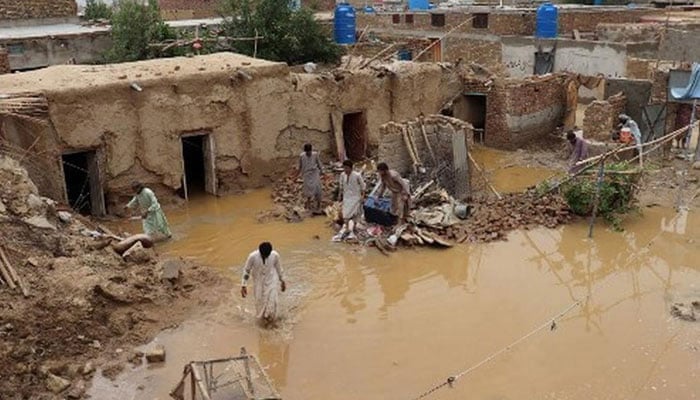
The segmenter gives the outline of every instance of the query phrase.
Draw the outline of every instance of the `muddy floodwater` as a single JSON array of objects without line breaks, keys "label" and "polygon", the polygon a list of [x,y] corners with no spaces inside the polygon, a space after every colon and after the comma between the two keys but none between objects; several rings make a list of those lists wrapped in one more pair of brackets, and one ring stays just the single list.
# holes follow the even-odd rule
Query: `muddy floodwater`
[{"label": "muddy floodwater", "polygon": [[[692,399],[700,397],[700,324],[676,320],[668,314],[671,302],[700,296],[700,216],[694,212],[677,214],[672,209],[650,208],[629,219],[622,234],[598,225],[593,240],[588,239],[585,221],[552,230],[515,231],[507,241],[481,245],[462,245],[443,251],[403,249],[386,257],[375,250],[329,242],[332,234],[323,217],[296,224],[280,222],[258,224],[255,213],[271,205],[268,191],[224,198],[197,197],[184,209],[168,213],[176,238],[158,249],[161,253],[194,258],[229,275],[235,284],[230,292],[221,293],[222,304],[162,333],[144,349],[162,342],[168,351],[166,364],[128,368],[115,382],[98,377],[90,393],[97,399],[167,399],[188,361],[236,355],[242,345],[257,355],[284,399],[411,399],[450,376],[477,363],[537,327],[579,299],[585,299],[552,329],[545,329],[457,381],[454,388],[441,389],[429,399]],[[246,256],[261,241],[270,239],[281,254],[290,290],[282,296],[286,317],[277,330],[267,331],[256,326],[250,314],[254,307],[251,299],[243,300],[237,294],[241,266]],[[517,190],[519,185],[530,185],[521,178],[519,184],[496,179],[500,190]],[[531,173],[517,169],[526,178]]]}]

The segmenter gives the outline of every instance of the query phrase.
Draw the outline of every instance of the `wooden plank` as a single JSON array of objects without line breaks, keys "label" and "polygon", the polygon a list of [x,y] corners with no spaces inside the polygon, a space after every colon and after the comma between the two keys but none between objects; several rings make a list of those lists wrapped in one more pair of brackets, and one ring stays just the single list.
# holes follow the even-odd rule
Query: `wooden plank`
[{"label": "wooden plank", "polygon": [[436,156],[431,144],[428,138],[423,119],[421,118],[419,119],[420,123],[421,131],[422,135],[427,147],[435,167],[436,167],[438,163],[437,162]]},{"label": "wooden plank", "polygon": [[91,214],[95,216],[104,216],[106,213],[106,208],[104,194],[99,166],[99,159],[97,151],[88,152],[87,159],[88,175],[90,190]]},{"label": "wooden plank", "polygon": [[205,191],[210,194],[216,196],[218,189],[215,165],[215,144],[212,135],[208,134],[203,140],[203,144],[205,177]]},{"label": "wooden plank", "polygon": [[468,152],[466,138],[463,131],[455,132],[453,125],[448,125],[452,133],[453,166],[454,176],[454,195],[457,200],[462,200],[468,197],[470,193],[469,164],[468,159]]},{"label": "wooden plank", "polygon": [[194,380],[201,393],[201,397],[205,400],[211,400],[207,389],[205,386],[197,369],[193,367],[191,370],[194,378]]},{"label": "wooden plank", "polygon": [[246,377],[246,381],[248,390],[254,399],[256,398],[255,394],[255,390],[252,379],[250,367],[250,359],[245,348],[246,347],[241,347],[241,356],[247,356],[243,361]]},{"label": "wooden plank", "polygon": [[330,117],[331,121],[331,126],[333,130],[335,139],[336,147],[336,155],[339,161],[342,162],[346,160],[346,155],[343,132],[342,126],[343,114],[337,110],[330,113]]}]

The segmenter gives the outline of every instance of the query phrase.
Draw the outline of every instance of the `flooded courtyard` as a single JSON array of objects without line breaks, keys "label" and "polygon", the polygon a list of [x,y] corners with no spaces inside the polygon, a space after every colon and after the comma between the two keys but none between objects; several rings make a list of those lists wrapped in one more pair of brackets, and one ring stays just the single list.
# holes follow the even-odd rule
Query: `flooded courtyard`
[{"label": "flooded courtyard", "polygon": [[[99,376],[90,390],[95,399],[167,399],[186,362],[235,355],[242,345],[257,355],[284,399],[412,399],[452,375],[473,366],[549,320],[579,300],[583,300],[553,327],[544,329],[458,380],[453,388],[443,388],[429,397],[443,399],[535,399],[694,399],[700,394],[700,326],[670,317],[670,303],[700,294],[699,244],[700,220],[696,214],[655,207],[627,219],[625,232],[613,232],[600,223],[592,240],[587,238],[587,224],[582,221],[553,230],[515,231],[506,242],[457,246],[447,251],[401,250],[386,257],[375,250],[329,242],[332,233],[323,217],[296,224],[277,222],[261,224],[254,219],[258,211],[270,206],[269,192],[257,191],[244,195],[224,198],[204,197],[191,201],[186,208],[169,214],[175,239],[160,248],[160,253],[191,258],[221,270],[232,279],[232,290],[220,293],[221,304],[159,335],[154,341],[167,347],[167,362],[161,366],[143,366],[127,370],[113,382]],[[264,240],[270,240],[282,256],[289,289],[283,296],[285,317],[276,331],[259,328],[252,319],[253,301],[241,299],[237,289],[245,256]]]}]

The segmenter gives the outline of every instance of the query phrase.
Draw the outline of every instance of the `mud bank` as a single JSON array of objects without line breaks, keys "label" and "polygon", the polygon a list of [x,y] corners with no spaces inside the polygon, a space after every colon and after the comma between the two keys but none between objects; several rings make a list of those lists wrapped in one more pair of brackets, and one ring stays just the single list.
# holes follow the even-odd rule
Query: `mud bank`
[{"label": "mud bank", "polygon": [[107,245],[84,234],[97,228],[95,222],[67,212],[55,210],[55,202],[38,196],[37,190],[24,171],[14,161],[0,157],[0,248],[6,256],[4,263],[12,266],[27,289],[27,297],[7,285],[0,285],[0,380],[0,397],[7,400],[37,398],[82,398],[91,378],[96,374],[114,375],[123,369],[126,359],[133,359],[132,346],[150,340],[154,334],[185,319],[194,308],[218,303],[210,290],[225,286],[226,281],[217,272],[190,261],[175,260],[180,266],[181,277],[170,282],[162,280],[164,266],[157,253],[151,250],[143,251],[140,258],[122,258]]}]

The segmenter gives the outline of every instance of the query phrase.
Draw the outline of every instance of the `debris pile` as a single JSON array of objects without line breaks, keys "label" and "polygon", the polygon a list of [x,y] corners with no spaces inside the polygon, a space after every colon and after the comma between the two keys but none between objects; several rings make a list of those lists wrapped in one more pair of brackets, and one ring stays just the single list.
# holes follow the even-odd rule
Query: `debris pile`
[{"label": "debris pile", "polygon": [[0,256],[5,274],[0,275],[0,377],[0,393],[7,394],[9,399],[50,398],[45,393],[77,399],[82,398],[95,368],[92,363],[106,371],[112,369],[103,364],[121,361],[117,348],[142,343],[165,326],[180,320],[192,302],[190,293],[198,286],[209,288],[220,280],[206,269],[190,272],[199,267],[188,265],[174,285],[162,277],[163,266],[147,240],[138,236],[119,243],[105,229],[100,232],[100,225],[64,209],[53,200],[41,197],[26,171],[13,160],[0,155]]},{"label": "debris pile", "polygon": [[672,316],[682,320],[691,322],[700,321],[700,300],[695,300],[688,302],[677,302],[672,305],[670,311]]}]

